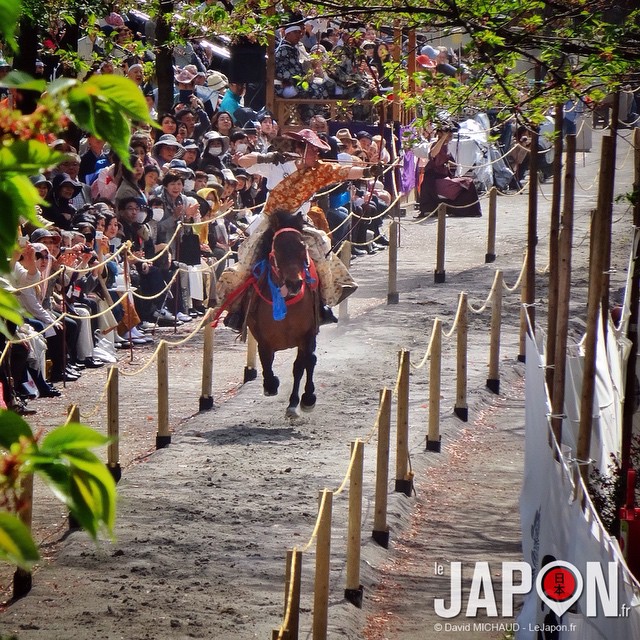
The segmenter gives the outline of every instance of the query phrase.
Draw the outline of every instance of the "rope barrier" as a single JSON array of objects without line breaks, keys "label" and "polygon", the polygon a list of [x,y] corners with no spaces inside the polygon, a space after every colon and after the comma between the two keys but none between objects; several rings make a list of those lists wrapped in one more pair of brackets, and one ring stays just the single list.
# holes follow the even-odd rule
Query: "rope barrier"
[{"label": "rope barrier", "polygon": [[318,509],[318,513],[314,528],[310,537],[307,543],[302,547],[301,552],[304,553],[309,550],[314,540],[317,536],[321,521],[321,519],[326,501],[326,492],[323,492],[322,498]]},{"label": "rope barrier", "polygon": [[492,285],[489,293],[484,303],[479,308],[475,308],[471,303],[468,303],[468,309],[473,313],[478,314],[482,313],[486,309],[493,298],[495,294],[496,288],[499,278],[499,273],[500,272],[496,271]]},{"label": "rope barrier", "polygon": [[507,286],[503,281],[503,287],[507,292],[512,293],[516,291],[519,287],[524,276],[526,270],[527,258],[527,253],[525,252],[523,263],[520,273],[516,282],[512,287]]},{"label": "rope barrier", "polygon": [[[412,368],[417,370],[422,368],[426,363],[430,357],[432,349],[433,339],[434,341],[435,332],[432,332],[430,340],[425,354],[419,364],[416,365],[412,362],[409,363]],[[398,380],[396,384],[396,389],[399,383],[399,374],[398,376]]]},{"label": "rope barrier", "polygon": [[[353,447],[353,449],[348,467],[342,482],[338,489],[334,491],[333,495],[336,496],[343,492],[350,477],[354,462],[356,458],[357,447]],[[356,443],[359,442],[359,439],[356,439]]]},{"label": "rope barrier", "polygon": [[109,367],[109,371],[107,377],[107,379],[100,396],[98,400],[95,404],[93,408],[90,412],[83,414],[83,419],[87,420],[96,416],[101,408],[104,406],[104,401],[107,395],[111,381],[115,371],[115,367]]},{"label": "rope barrier", "polygon": [[453,333],[457,327],[462,311],[463,307],[462,296],[460,296],[456,313],[453,324],[449,332],[443,332],[443,336],[446,338],[452,337]]}]

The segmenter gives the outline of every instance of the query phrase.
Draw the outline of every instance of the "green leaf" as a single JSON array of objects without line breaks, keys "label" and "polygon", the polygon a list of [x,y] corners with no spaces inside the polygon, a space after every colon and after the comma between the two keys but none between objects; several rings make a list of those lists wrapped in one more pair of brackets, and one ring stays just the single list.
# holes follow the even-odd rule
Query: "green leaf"
[{"label": "green leaf", "polygon": [[0,86],[20,89],[37,91],[41,93],[46,89],[46,81],[33,78],[31,75],[23,71],[13,70],[0,81]]},{"label": "green leaf", "polygon": [[39,553],[34,543],[29,530],[16,515],[0,512],[0,559],[27,569],[35,562],[39,559]]},{"label": "green leaf", "polygon": [[127,78],[110,74],[94,75],[82,85],[88,93],[95,95],[108,102],[119,112],[131,119],[138,122],[152,122],[146,101],[141,91],[132,81]]},{"label": "green leaf", "polygon": [[109,438],[101,434],[87,426],[77,423],[71,423],[58,427],[48,433],[42,441],[40,445],[40,452],[50,454],[58,454],[81,449],[87,449],[102,446],[109,442]]},{"label": "green leaf", "polygon": [[96,133],[100,139],[109,141],[112,148],[118,155],[126,167],[131,169],[129,158],[129,142],[131,130],[129,124],[124,116],[119,112],[115,106],[109,103],[99,101],[94,104],[95,111]]},{"label": "green leaf", "polygon": [[9,44],[13,50],[18,49],[14,40],[14,36],[18,20],[22,10],[22,4],[21,0],[0,0],[0,34]]},{"label": "green leaf", "polygon": [[0,324],[1,322],[0,329],[8,337],[12,337],[6,329],[5,323],[8,321],[20,326],[23,322],[23,318],[20,305],[15,295],[10,292],[0,288]]},{"label": "green leaf", "polygon": [[37,174],[41,169],[57,165],[65,159],[66,154],[51,149],[43,142],[33,140],[14,140],[6,141],[0,148],[0,173],[20,173],[28,176]]},{"label": "green leaf", "polygon": [[0,170],[0,209],[3,213],[0,217],[0,271],[8,271],[9,265],[7,261],[10,256],[9,254],[15,244],[20,217],[32,222],[39,227],[35,214],[35,206],[41,202],[38,192],[26,175],[6,173]]},{"label": "green leaf", "polygon": [[73,87],[79,84],[78,80],[74,78],[61,77],[52,82],[47,85],[46,89],[49,96],[54,96],[58,94],[69,90]]},{"label": "green leaf", "polygon": [[71,89],[67,97],[68,104],[71,117],[80,128],[88,130],[92,133],[96,133],[96,127],[93,102],[92,98],[84,90],[80,85]]},{"label": "green leaf", "polygon": [[12,444],[18,442],[21,435],[30,439],[34,436],[33,435],[30,427],[26,421],[18,415],[10,411],[0,409],[0,447],[10,450]]}]

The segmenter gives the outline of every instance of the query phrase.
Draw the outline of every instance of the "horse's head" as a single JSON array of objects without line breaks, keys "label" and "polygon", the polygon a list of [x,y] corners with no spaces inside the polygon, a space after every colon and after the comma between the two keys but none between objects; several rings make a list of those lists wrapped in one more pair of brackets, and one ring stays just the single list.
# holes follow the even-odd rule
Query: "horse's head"
[{"label": "horse's head", "polygon": [[300,231],[292,227],[285,227],[275,232],[270,257],[271,266],[279,287],[286,286],[288,296],[295,295],[299,293],[305,280],[308,266],[307,249]]}]

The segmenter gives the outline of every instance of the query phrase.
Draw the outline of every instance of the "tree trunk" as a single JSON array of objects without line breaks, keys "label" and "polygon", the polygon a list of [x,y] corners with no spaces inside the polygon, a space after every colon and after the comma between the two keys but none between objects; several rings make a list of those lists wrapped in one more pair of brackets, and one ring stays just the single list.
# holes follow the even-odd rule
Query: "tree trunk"
[{"label": "tree trunk", "polygon": [[157,106],[158,114],[160,115],[171,111],[174,103],[174,86],[173,53],[171,48],[167,44],[170,34],[170,22],[174,9],[174,4],[173,0],[161,0],[160,7],[156,25],[156,45],[157,49],[156,60],[156,72],[158,87],[158,101]]}]

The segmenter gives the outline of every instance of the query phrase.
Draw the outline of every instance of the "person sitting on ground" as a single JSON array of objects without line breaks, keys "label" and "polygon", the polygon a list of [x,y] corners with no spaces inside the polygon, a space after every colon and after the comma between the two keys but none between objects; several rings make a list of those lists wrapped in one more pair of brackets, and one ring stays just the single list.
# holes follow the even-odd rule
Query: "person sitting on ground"
[{"label": "person sitting on ground", "polygon": [[436,210],[441,202],[446,202],[449,206],[448,211],[449,215],[464,217],[478,217],[482,215],[478,194],[472,178],[463,176],[455,177],[455,162],[453,156],[449,153],[448,144],[453,139],[453,129],[457,127],[453,123],[439,127],[436,131],[436,140],[429,149],[427,165],[425,166],[423,179],[420,192],[420,217],[425,217],[430,213]]}]

